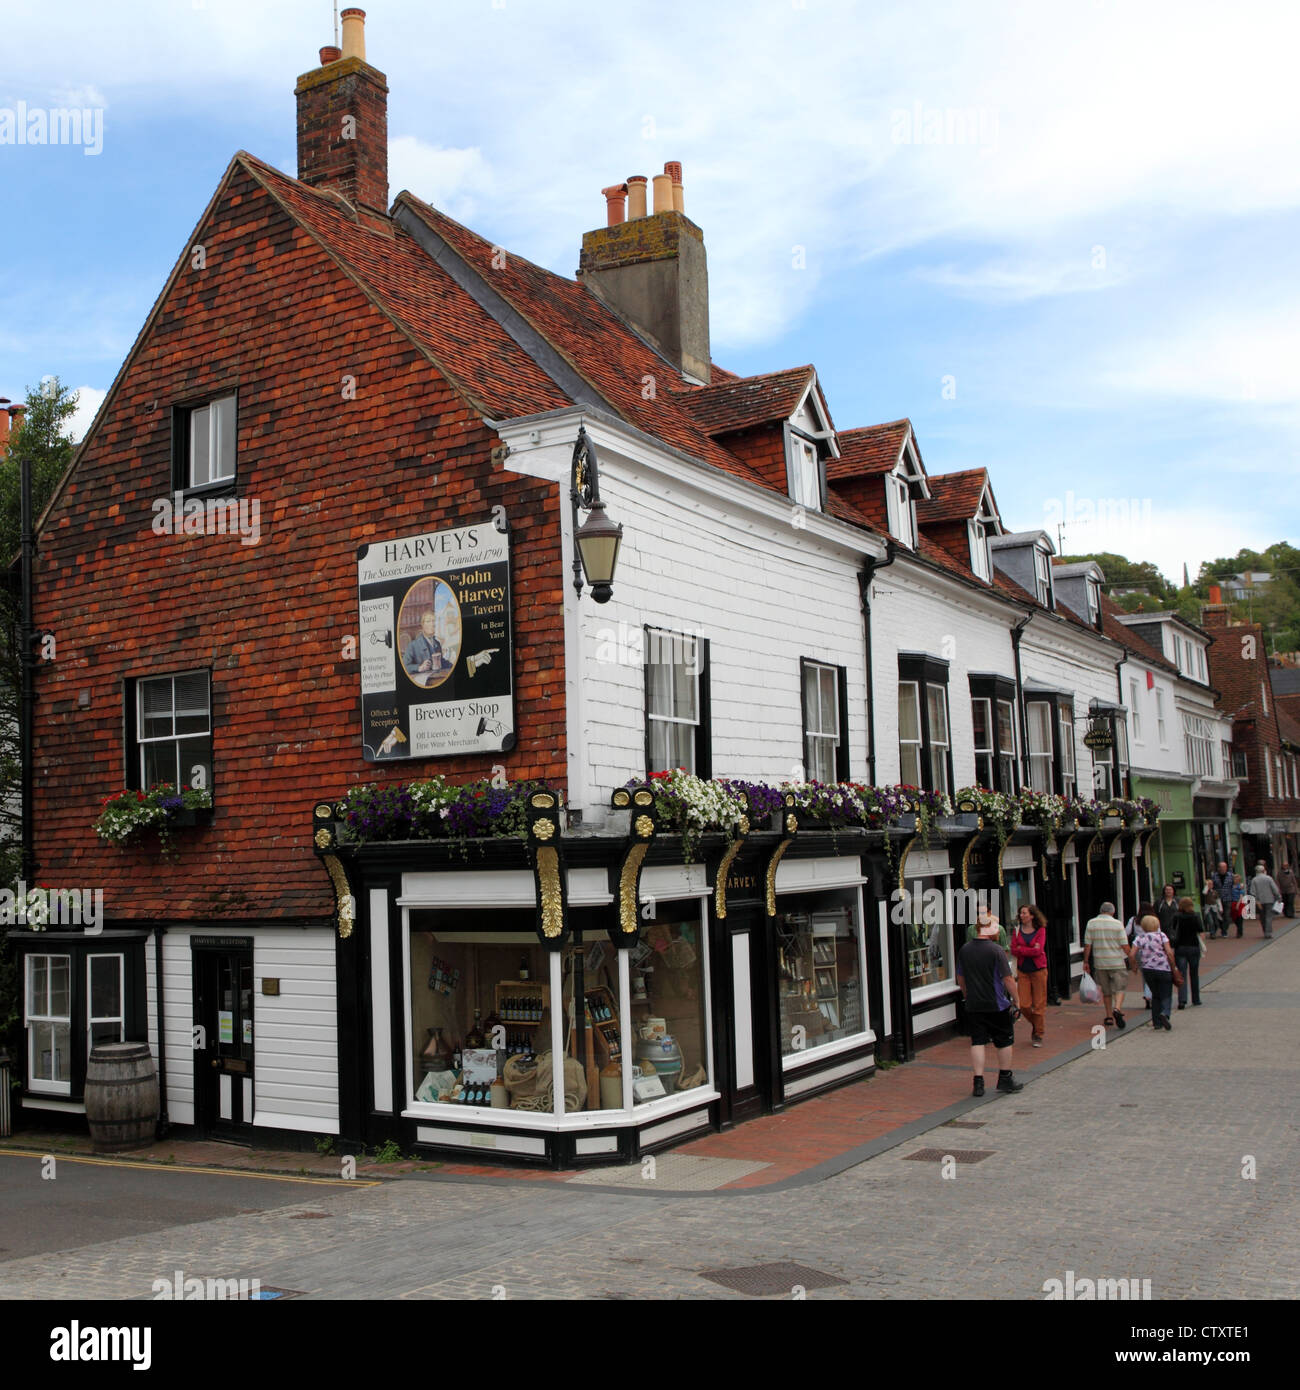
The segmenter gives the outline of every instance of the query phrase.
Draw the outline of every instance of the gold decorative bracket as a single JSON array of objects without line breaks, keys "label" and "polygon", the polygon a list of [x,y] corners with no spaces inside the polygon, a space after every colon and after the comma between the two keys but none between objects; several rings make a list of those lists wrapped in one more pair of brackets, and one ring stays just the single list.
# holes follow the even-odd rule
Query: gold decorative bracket
[{"label": "gold decorative bracket", "polygon": [[773,851],[765,872],[766,912],[769,917],[776,916],[775,881],[779,865],[798,832],[798,820],[795,808],[795,799],[792,793],[785,793],[782,798],[783,804],[780,812],[782,839]]},{"label": "gold decorative bracket", "polygon": [[615,947],[632,947],[638,942],[641,923],[639,886],[642,868],[649,849],[659,829],[652,788],[647,783],[616,789],[611,798],[611,804],[615,810],[628,810],[630,814],[628,843],[617,872],[616,906],[618,916],[608,932]]},{"label": "gold decorative bracket", "polygon": [[567,911],[567,886],[563,850],[560,795],[547,789],[531,793],[526,804],[527,840],[537,893],[537,932],[542,945],[551,950],[561,950],[568,934]]}]

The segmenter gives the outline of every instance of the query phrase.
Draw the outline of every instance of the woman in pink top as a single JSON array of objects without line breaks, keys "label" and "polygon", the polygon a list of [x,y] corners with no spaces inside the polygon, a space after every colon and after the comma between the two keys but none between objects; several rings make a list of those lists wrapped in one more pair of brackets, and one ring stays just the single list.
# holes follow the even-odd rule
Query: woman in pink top
[{"label": "woman in pink top", "polygon": [[1046,930],[1047,924],[1045,916],[1036,906],[1027,904],[1019,909],[1017,926],[1011,934],[1010,948],[1018,968],[1019,1007],[1023,1015],[1029,1020],[1032,1030],[1031,1043],[1035,1048],[1043,1045],[1047,985]]}]

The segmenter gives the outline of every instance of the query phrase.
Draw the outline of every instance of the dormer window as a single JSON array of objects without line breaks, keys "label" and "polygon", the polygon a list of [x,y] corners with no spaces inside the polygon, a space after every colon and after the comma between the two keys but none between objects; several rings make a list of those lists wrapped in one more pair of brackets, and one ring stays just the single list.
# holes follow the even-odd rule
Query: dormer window
[{"label": "dormer window", "polygon": [[1047,551],[1036,546],[1034,550],[1035,595],[1039,604],[1044,607],[1050,609],[1054,608],[1052,588],[1050,560]]},{"label": "dormer window", "polygon": [[910,548],[915,547],[915,530],[913,506],[908,479],[895,473],[887,477],[888,522],[890,534],[902,544]]},{"label": "dormer window", "polygon": [[1086,581],[1086,588],[1088,612],[1087,616],[1089,624],[1095,627],[1100,626],[1100,584],[1094,577],[1088,577]]},{"label": "dormer window", "polygon": [[799,505],[809,509],[817,510],[821,508],[820,468],[817,447],[811,442],[796,435],[792,439],[792,456],[790,470],[790,489],[792,499]]}]

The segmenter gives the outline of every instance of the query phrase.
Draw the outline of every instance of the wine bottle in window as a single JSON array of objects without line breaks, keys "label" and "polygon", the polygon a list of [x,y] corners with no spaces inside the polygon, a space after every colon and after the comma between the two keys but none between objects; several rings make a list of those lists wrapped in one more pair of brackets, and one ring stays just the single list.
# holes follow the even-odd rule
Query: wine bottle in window
[{"label": "wine bottle in window", "polygon": [[520,981],[527,981],[530,977],[530,970],[528,956],[523,954],[520,959],[519,974]]},{"label": "wine bottle in window", "polygon": [[481,1012],[477,1007],[474,1011],[474,1017],[472,1026],[465,1038],[465,1047],[471,1049],[482,1049],[485,1045],[485,1038],[481,1021]]}]

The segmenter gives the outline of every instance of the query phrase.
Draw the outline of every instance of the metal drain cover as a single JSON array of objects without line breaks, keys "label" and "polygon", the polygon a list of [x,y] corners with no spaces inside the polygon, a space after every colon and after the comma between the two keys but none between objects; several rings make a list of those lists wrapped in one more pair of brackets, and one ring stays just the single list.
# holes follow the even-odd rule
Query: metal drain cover
[{"label": "metal drain cover", "polygon": [[700,1272],[702,1277],[738,1292],[758,1296],[788,1294],[796,1287],[807,1289],[825,1288],[847,1284],[847,1280],[791,1262],[773,1263]]},{"label": "metal drain cover", "polygon": [[940,1162],[950,1157],[959,1164],[970,1164],[977,1163],[993,1155],[994,1151],[959,1149],[945,1150],[937,1148],[926,1148],[905,1156],[905,1160],[933,1162]]},{"label": "metal drain cover", "polygon": [[954,1119],[944,1123],[944,1127],[949,1127],[963,1129],[977,1129],[985,1127],[987,1122],[970,1121],[958,1119]]}]

